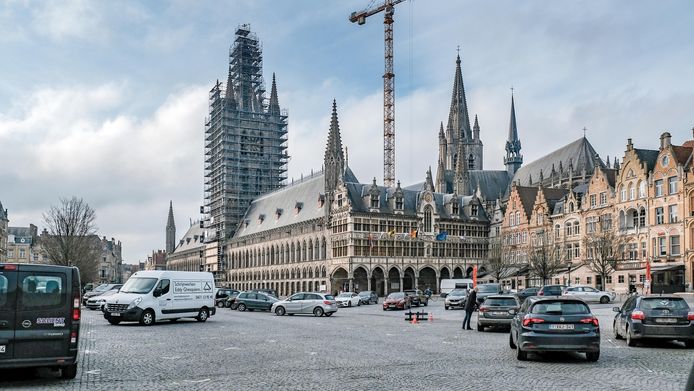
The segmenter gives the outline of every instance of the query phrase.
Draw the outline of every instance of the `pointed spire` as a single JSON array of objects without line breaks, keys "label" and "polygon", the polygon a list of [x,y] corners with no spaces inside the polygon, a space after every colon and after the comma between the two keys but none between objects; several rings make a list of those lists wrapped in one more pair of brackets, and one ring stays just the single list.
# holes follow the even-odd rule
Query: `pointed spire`
[{"label": "pointed spire", "polygon": [[433,182],[431,168],[430,165],[426,173],[426,178],[423,189],[424,191],[435,192],[434,184]]},{"label": "pointed spire", "polygon": [[475,115],[474,123],[473,128],[473,136],[475,140],[479,140],[480,136],[480,128],[477,115]]},{"label": "pointed spire", "polygon": [[610,157],[608,154],[607,157],[606,164],[607,168],[610,168],[611,164],[610,163]]},{"label": "pointed spire", "polygon": [[170,206],[168,214],[167,226],[175,226],[173,211],[172,204],[172,200],[170,200]]},{"label": "pointed spire", "polygon": [[280,114],[280,109],[278,101],[278,96],[276,84],[276,79],[274,71],[272,77],[272,82],[270,98],[268,110],[268,114]]},{"label": "pointed spire", "polygon": [[335,189],[344,172],[345,166],[345,158],[341,140],[337,110],[336,101],[333,100],[331,119],[329,133],[324,158],[326,193]]},{"label": "pointed spire", "polygon": [[505,148],[506,152],[506,157],[504,158],[504,162],[507,167],[507,171],[512,177],[523,163],[523,157],[520,153],[521,149],[521,143],[518,137],[517,123],[516,121],[514,96],[512,91],[511,111],[510,116],[508,137]]},{"label": "pointed spire", "polygon": [[166,228],[166,252],[170,254],[174,251],[175,247],[176,235],[176,230],[173,212],[172,202],[170,199],[170,207],[169,207],[167,223]]},{"label": "pointed spire", "polygon": [[228,76],[226,85],[225,94],[226,103],[232,107],[236,106],[235,92],[233,86],[232,69],[230,64],[228,72]]},{"label": "pointed spire", "polygon": [[439,140],[444,139],[445,141],[445,135],[444,130],[443,123],[441,120],[440,125],[439,136]]},{"label": "pointed spire", "polygon": [[448,122],[448,126],[452,131],[453,140],[448,141],[456,142],[460,139],[464,139],[468,140],[472,139],[472,135],[469,118],[462,75],[460,55],[458,53],[456,60],[456,65],[453,88],[450,108]]},{"label": "pointed spire", "polygon": [[446,187],[445,174],[445,170],[443,160],[439,159],[437,168],[436,183],[436,191],[440,192],[441,193],[446,193],[447,191]]}]

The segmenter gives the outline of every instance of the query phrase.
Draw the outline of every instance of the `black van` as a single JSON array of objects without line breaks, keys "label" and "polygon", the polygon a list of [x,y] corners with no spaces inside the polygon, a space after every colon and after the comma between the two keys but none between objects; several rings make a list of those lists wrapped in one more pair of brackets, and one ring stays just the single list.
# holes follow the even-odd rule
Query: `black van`
[{"label": "black van", "polygon": [[66,379],[72,379],[76,377],[80,316],[80,280],[78,268],[73,267],[27,264],[0,264],[0,368],[43,367],[60,368],[62,377]]}]

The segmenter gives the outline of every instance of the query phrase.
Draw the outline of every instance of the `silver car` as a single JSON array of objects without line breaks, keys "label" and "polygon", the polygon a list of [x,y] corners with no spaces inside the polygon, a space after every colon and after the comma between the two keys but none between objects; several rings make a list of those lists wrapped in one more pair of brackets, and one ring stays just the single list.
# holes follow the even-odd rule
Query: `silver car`
[{"label": "silver car", "polygon": [[571,286],[564,289],[563,295],[581,299],[586,302],[598,302],[604,304],[608,303],[615,300],[616,296],[616,292],[601,291],[594,288],[590,286],[583,286],[580,285],[576,286]]},{"label": "silver car", "polygon": [[454,289],[446,296],[444,305],[446,310],[453,308],[464,308],[468,294],[467,289]]},{"label": "silver car", "polygon": [[299,292],[283,300],[274,303],[270,310],[280,317],[286,314],[312,314],[317,317],[324,316],[330,316],[338,310],[337,304],[334,297],[329,294],[310,292]]}]

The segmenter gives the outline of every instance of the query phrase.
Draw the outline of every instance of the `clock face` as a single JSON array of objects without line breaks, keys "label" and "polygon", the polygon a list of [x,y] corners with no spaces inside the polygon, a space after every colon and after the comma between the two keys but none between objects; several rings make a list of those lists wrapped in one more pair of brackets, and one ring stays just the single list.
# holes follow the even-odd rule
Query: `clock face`
[{"label": "clock face", "polygon": [[432,201],[432,197],[431,194],[427,193],[425,196],[425,200],[426,202],[430,202]]}]

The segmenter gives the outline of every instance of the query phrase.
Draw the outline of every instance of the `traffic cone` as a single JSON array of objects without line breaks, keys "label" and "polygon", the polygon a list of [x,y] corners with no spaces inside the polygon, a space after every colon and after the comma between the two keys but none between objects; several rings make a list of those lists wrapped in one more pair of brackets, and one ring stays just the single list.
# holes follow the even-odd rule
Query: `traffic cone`
[{"label": "traffic cone", "polygon": [[417,318],[417,314],[415,313],[412,314],[412,319],[411,324],[418,324]]},{"label": "traffic cone", "polygon": [[428,321],[431,322],[433,322],[433,315],[430,311],[428,318]]}]

